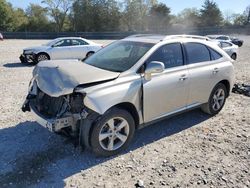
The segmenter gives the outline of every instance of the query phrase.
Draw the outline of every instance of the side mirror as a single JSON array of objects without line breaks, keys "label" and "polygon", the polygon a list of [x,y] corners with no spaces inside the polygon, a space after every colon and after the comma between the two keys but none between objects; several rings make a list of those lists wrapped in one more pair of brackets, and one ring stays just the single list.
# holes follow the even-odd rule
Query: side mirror
[{"label": "side mirror", "polygon": [[165,67],[163,63],[158,61],[151,61],[147,66],[144,73],[144,76],[146,80],[151,80],[151,74],[154,73],[160,73],[164,71]]}]

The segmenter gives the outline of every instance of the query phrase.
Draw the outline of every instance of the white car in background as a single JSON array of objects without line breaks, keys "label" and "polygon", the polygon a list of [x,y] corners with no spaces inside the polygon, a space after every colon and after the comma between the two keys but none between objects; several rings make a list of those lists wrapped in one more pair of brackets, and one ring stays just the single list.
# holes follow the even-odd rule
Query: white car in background
[{"label": "white car in background", "polygon": [[2,33],[0,33],[0,39],[2,42],[4,38],[3,37]]},{"label": "white car in background", "polygon": [[31,62],[36,64],[37,63],[41,61],[48,60],[69,59],[83,59],[91,55],[102,48],[102,45],[86,39],[79,37],[65,37],[61,38],[57,38],[53,40],[42,46],[25,48],[22,53],[20,57],[21,62],[23,63],[27,63]]},{"label": "white car in background", "polygon": [[219,44],[218,42],[219,47],[220,47],[234,60],[238,59],[237,58],[238,50],[239,47],[236,45],[228,41],[220,40],[218,40]]}]

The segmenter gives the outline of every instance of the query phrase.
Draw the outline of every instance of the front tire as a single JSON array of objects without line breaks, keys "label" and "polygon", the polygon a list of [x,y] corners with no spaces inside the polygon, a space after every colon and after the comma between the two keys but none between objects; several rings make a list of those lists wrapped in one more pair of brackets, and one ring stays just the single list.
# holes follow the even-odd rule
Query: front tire
[{"label": "front tire", "polygon": [[50,58],[48,54],[44,53],[39,53],[38,55],[37,53],[36,62],[37,63],[39,63],[41,61],[49,60]]},{"label": "front tire", "polygon": [[225,103],[227,95],[227,90],[224,84],[220,83],[218,83],[214,88],[211,93],[209,99],[208,103],[202,105],[201,109],[206,113],[211,115],[215,115],[219,113],[222,109]]},{"label": "front tire", "polygon": [[133,137],[135,129],[135,123],[133,118],[131,114],[125,110],[118,108],[114,108],[109,110],[95,123],[91,133],[90,140],[91,146],[93,151],[96,155],[105,156],[109,156],[114,155],[120,152],[126,148],[127,148]]}]

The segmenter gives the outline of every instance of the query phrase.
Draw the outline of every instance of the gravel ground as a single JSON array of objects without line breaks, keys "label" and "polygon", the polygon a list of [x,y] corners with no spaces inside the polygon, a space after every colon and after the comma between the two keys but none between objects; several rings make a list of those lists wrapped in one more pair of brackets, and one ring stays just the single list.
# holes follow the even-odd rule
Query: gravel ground
[{"label": "gravel ground", "polygon": [[[45,43],[45,40],[6,40],[0,43],[0,118],[0,187],[111,187],[133,187],[141,185],[148,187],[250,187],[250,98],[240,95],[233,94],[229,97],[223,110],[216,117],[209,117],[199,110],[195,110],[160,122],[140,130],[136,134],[132,144],[125,152],[118,156],[107,158],[98,158],[88,151],[81,152],[79,148],[75,148],[69,140],[61,136],[51,133],[37,124],[31,113],[22,113],[20,108],[27,93],[27,87],[30,79],[33,66],[24,66],[19,62],[18,58],[24,47]],[[250,83],[250,36],[240,36],[245,42],[240,51],[238,60],[235,64],[236,81]],[[97,41],[101,43],[108,43],[111,41]]]}]

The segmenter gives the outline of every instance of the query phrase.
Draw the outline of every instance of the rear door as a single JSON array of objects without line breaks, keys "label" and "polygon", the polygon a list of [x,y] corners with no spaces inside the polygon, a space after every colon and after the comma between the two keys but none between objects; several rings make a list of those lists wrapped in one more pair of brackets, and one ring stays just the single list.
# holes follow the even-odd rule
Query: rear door
[{"label": "rear door", "polygon": [[72,46],[71,50],[72,52],[72,57],[77,59],[81,59],[85,58],[87,53],[90,51],[89,44],[86,42],[80,39],[72,39]]},{"label": "rear door", "polygon": [[165,66],[165,70],[161,73],[153,74],[151,80],[147,80],[143,79],[143,107],[144,121],[147,122],[151,121],[186,108],[187,100],[188,97],[187,94],[189,84],[187,67],[184,62],[182,47],[180,43],[170,43],[172,44],[167,44],[157,49],[146,62],[146,64],[152,61],[158,61],[163,62]]},{"label": "rear door", "polygon": [[187,57],[189,74],[190,84],[189,91],[188,106],[194,106],[202,104],[207,102],[211,92],[213,88],[220,80],[219,76],[219,72],[221,67],[220,58],[223,56],[217,52],[204,44],[192,42],[189,42],[184,44]]}]

